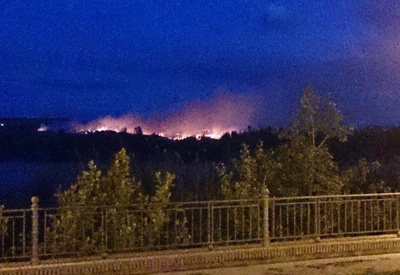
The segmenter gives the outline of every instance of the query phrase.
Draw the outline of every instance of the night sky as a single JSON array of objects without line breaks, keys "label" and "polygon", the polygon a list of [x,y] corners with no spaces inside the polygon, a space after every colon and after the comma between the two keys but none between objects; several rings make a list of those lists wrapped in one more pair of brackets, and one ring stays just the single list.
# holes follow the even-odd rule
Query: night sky
[{"label": "night sky", "polygon": [[349,122],[357,125],[384,124],[397,124],[400,120],[400,65],[400,1],[346,0],[272,1],[170,0],[166,1],[88,0],[0,0],[0,117],[68,117],[74,120],[88,120],[107,115],[120,116],[129,113],[136,113],[146,117],[166,114],[194,100],[211,100],[218,92],[230,93],[243,97],[256,97],[260,108],[257,123],[278,125],[286,122],[297,104],[303,88],[311,83],[319,93],[330,93]]}]

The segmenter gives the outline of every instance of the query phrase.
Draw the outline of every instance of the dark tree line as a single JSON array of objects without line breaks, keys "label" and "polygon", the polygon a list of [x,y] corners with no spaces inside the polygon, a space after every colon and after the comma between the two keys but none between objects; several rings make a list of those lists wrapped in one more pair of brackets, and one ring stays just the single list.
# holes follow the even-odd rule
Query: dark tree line
[{"label": "dark tree line", "polygon": [[[255,129],[249,127],[246,131],[228,133],[218,140],[207,138],[197,139],[193,137],[175,141],[155,135],[144,135],[138,130],[137,134],[109,132],[99,132],[83,134],[75,134],[62,131],[54,132],[45,132],[1,129],[0,134],[0,161],[10,161],[72,164],[76,167],[85,168],[91,159],[101,168],[108,167],[110,159],[124,147],[131,159],[132,171],[142,181],[144,192],[150,193],[154,188],[154,175],[155,171],[170,172],[176,176],[172,196],[172,200],[198,200],[221,198],[221,170],[216,169],[223,163],[229,172],[234,168],[235,160],[240,160],[244,153],[255,156],[260,150],[267,154],[274,151],[270,156],[281,172],[276,175],[288,174],[288,168],[281,163],[292,163],[300,155],[316,154],[323,157],[328,172],[337,171],[343,186],[341,192],[353,193],[393,191],[400,190],[400,126],[386,127],[369,127],[349,132],[350,128],[339,126],[343,118],[336,111],[336,106],[326,98],[313,97],[312,90],[307,101],[303,97],[296,122],[290,129],[279,129],[270,127]],[[59,183],[59,179],[44,175],[38,180],[45,188],[31,187],[45,197],[41,202],[50,201]],[[294,183],[300,176],[305,178],[306,174],[294,174],[296,176],[271,178],[271,185],[290,180]],[[71,175],[67,178],[76,177],[79,171],[72,169],[61,172]],[[299,195],[299,191],[280,189],[279,195],[284,195],[288,192]],[[318,188],[314,188],[308,183],[309,195],[318,192]],[[314,169],[315,162],[309,158],[310,165],[306,169]],[[311,183],[317,179],[318,175],[307,181]],[[326,179],[336,181],[331,178],[322,178],[318,180]],[[243,152],[243,144],[248,145]]]}]

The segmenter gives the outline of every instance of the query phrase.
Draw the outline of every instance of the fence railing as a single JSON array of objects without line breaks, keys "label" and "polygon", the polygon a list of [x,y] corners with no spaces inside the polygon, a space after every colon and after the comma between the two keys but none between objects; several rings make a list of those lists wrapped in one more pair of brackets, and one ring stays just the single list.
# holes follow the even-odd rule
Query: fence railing
[{"label": "fence railing", "polygon": [[69,256],[156,250],[184,247],[207,247],[251,243],[260,243],[266,247],[271,242],[312,238],[318,241],[323,237],[366,235],[388,233],[400,233],[400,193],[345,195],[300,197],[270,198],[266,193],[262,198],[253,200],[233,200],[171,203],[166,206],[157,204],[122,206],[101,206],[66,208],[40,208],[38,198],[32,198],[32,209],[8,210],[0,208],[0,261],[14,261],[30,259],[33,264],[38,263],[40,259]]},{"label": "fence railing", "polygon": [[270,238],[274,240],[287,239],[314,238],[340,236],[347,236],[362,235],[384,233],[398,233],[400,226],[400,203],[399,205],[400,193],[387,193],[383,194],[336,195],[332,196],[299,197],[275,198],[269,199],[270,215],[271,222],[270,227]]},{"label": "fence railing", "polygon": [[0,208],[0,260],[29,259],[31,252],[30,239],[30,235],[28,234],[27,229],[29,227],[28,223],[31,219],[31,213],[30,209],[21,209],[5,210],[2,208]]}]

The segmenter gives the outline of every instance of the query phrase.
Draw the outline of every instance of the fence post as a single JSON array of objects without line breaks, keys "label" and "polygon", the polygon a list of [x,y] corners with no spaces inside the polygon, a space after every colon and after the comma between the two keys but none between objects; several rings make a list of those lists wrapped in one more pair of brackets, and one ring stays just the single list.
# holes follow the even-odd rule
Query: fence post
[{"label": "fence post", "polygon": [[314,219],[315,225],[315,242],[319,243],[320,241],[320,202],[318,197],[317,196],[315,203],[315,215]]},{"label": "fence post", "polygon": [[265,188],[263,196],[263,246],[265,247],[269,245],[269,190],[266,188]]},{"label": "fence post", "polygon": [[212,230],[213,226],[213,222],[212,218],[213,212],[212,202],[208,202],[208,206],[207,223],[207,228],[208,233],[207,238],[208,246],[209,250],[212,250],[213,248],[213,234]]},{"label": "fence post", "polygon": [[32,224],[32,241],[31,246],[32,250],[31,251],[31,264],[35,265],[39,263],[38,243],[39,239],[39,231],[38,226],[39,228],[38,219],[39,197],[35,196],[31,198]]},{"label": "fence post", "polygon": [[396,227],[397,231],[396,233],[397,237],[400,237],[400,215],[399,210],[400,212],[399,206],[400,208],[399,199],[399,195],[396,195]]}]

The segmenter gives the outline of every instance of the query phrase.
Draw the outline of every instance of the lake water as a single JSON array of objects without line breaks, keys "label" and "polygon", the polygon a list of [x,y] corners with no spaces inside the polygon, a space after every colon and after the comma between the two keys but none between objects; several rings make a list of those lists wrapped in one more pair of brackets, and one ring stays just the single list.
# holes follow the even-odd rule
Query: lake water
[{"label": "lake water", "polygon": [[15,162],[0,162],[0,205],[4,205],[8,208],[23,208],[30,207],[30,198],[33,196],[39,196],[41,202],[40,206],[48,206],[55,202],[54,197],[55,190],[60,187],[64,189],[72,183],[74,182],[79,172],[84,167],[81,165],[72,163],[49,163]]}]

